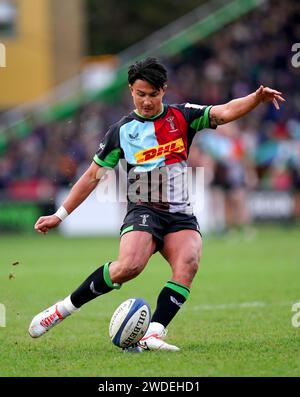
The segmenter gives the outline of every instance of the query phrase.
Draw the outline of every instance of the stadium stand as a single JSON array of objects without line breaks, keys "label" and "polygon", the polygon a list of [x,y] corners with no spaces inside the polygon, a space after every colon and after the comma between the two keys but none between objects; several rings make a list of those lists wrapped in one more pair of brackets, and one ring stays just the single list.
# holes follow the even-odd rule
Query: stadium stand
[{"label": "stadium stand", "polygon": [[[267,3],[207,38],[184,50],[179,54],[163,59],[169,70],[169,88],[166,100],[171,103],[191,102],[203,104],[214,104],[223,103],[233,98],[245,95],[258,88],[260,84],[270,86],[282,91],[287,101],[280,111],[276,111],[270,106],[262,106],[244,119],[221,129],[221,135],[205,132],[196,136],[191,154],[191,165],[207,166],[208,183],[230,189],[237,182],[250,189],[259,189],[294,192],[298,198],[300,189],[300,68],[293,67],[291,63],[292,54],[291,45],[299,40],[300,12],[300,3],[296,0],[289,0],[285,2],[274,1]],[[7,134],[5,144],[0,146],[0,190],[2,199],[52,199],[57,188],[70,186],[91,160],[101,138],[109,125],[131,110],[131,98],[125,88],[120,100],[112,105],[99,100],[80,106],[73,117],[46,123],[33,122],[34,127],[32,133],[21,139],[14,138],[14,134]],[[224,180],[230,174],[231,182]]]}]

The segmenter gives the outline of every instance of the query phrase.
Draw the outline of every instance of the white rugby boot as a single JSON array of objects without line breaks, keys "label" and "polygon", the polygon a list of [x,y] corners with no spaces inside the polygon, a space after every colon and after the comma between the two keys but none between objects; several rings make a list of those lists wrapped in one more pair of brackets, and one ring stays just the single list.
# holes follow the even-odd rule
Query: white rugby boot
[{"label": "white rugby boot", "polygon": [[56,303],[45,310],[36,315],[32,320],[28,330],[29,334],[32,338],[37,338],[41,336],[47,332],[51,329],[56,325],[60,323],[73,312],[79,310],[73,306],[70,300],[70,297],[68,297],[64,300]]},{"label": "white rugby boot", "polygon": [[173,352],[181,350],[177,346],[166,343],[163,339],[167,336],[167,330],[162,324],[155,322],[151,322],[149,327],[144,337],[139,341],[137,345],[136,345],[123,350],[127,352],[132,352],[155,351],[159,350],[164,351],[171,351]]}]

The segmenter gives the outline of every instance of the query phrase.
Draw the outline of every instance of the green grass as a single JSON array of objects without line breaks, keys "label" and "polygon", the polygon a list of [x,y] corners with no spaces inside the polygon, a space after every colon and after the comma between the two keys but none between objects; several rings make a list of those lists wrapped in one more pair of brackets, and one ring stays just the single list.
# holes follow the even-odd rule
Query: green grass
[{"label": "green grass", "polygon": [[[124,354],[109,341],[108,330],[110,318],[115,308],[125,299],[135,296],[144,297],[154,310],[157,295],[170,275],[169,267],[159,254],[154,255],[143,273],[136,279],[124,285],[121,290],[110,293],[91,302],[44,337],[34,340],[28,336],[27,327],[35,314],[71,292],[100,264],[116,258],[118,251],[118,238],[65,238],[53,233],[46,236],[0,236],[0,302],[5,304],[7,314],[6,327],[0,328],[0,376],[85,376],[105,377],[122,376],[294,376],[300,376],[300,328],[291,327],[292,304],[300,300],[299,282],[300,278],[299,243],[300,231],[296,228],[259,228],[255,237],[251,241],[214,238],[206,239],[200,268],[193,285],[191,296],[169,328],[169,341],[181,347],[179,353],[154,352],[137,355]],[[9,279],[9,273],[14,273],[15,278]],[[18,260],[18,265],[11,265]]]}]

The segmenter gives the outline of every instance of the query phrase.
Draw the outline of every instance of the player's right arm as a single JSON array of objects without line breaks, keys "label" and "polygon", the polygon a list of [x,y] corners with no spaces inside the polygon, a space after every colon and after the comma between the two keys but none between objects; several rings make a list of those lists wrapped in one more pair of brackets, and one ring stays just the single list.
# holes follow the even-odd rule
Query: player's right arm
[{"label": "player's right arm", "polygon": [[[105,172],[105,168],[102,167],[94,162],[90,166],[86,171],[75,184],[72,188],[64,202],[63,202],[62,206],[66,211],[68,215],[75,210],[89,195],[93,191],[97,185],[99,181]],[[36,223],[34,227],[37,232],[42,233],[47,233],[49,229],[57,227],[61,223],[61,219],[57,215],[53,214],[54,215],[40,217]]]},{"label": "player's right arm", "polygon": [[121,153],[119,134],[119,125],[116,123],[110,127],[99,146],[98,150],[94,157],[91,165],[75,184],[69,193],[62,205],[55,214],[39,218],[35,225],[35,230],[40,233],[47,233],[49,229],[57,227],[65,217],[75,210],[89,195],[93,191],[104,174],[107,168],[114,168],[119,160]]}]

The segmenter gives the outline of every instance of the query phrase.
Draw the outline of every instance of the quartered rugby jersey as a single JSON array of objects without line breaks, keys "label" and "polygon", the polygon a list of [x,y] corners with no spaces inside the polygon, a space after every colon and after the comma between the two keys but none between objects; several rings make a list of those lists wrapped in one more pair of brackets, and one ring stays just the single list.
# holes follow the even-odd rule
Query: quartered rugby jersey
[{"label": "quartered rugby jersey", "polygon": [[128,210],[134,205],[145,205],[154,208],[174,213],[179,212],[191,214],[193,210],[188,198],[187,173],[187,160],[190,146],[197,131],[207,128],[212,128],[209,119],[209,112],[212,106],[203,106],[187,103],[172,105],[164,105],[162,113],[151,119],[144,118],[133,111],[127,116],[111,126],[100,144],[97,152],[94,157],[94,161],[100,166],[114,168],[122,158],[127,168],[127,190]]}]

